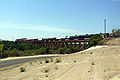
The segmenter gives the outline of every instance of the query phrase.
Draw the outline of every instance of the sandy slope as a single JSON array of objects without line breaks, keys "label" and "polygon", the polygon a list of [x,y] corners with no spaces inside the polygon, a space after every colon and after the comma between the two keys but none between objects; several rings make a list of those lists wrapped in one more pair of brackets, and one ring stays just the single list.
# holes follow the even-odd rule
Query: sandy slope
[{"label": "sandy slope", "polygon": [[[94,48],[80,52],[74,54],[66,55],[62,57],[55,58],[54,57],[53,62],[47,63],[45,63],[45,60],[38,60],[25,63],[18,66],[14,66],[14,67],[8,70],[4,69],[1,71],[0,72],[0,80],[120,80],[120,46],[111,46],[105,47],[99,46],[99,48],[94,47]],[[20,72],[20,67],[25,67],[26,71],[24,72]],[[59,59],[63,62],[58,63],[54,63],[56,62],[56,59]],[[52,60],[50,59],[49,59],[50,61]],[[42,61],[42,65],[41,63]]]},{"label": "sandy slope", "polygon": [[110,40],[108,40],[106,44],[109,45],[119,45],[120,47],[120,38],[110,38]]}]

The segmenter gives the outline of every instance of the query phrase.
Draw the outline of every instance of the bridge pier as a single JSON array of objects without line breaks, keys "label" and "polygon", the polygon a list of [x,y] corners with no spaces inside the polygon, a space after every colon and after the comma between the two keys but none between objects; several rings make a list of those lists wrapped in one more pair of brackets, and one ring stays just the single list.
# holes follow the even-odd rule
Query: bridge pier
[{"label": "bridge pier", "polygon": [[43,47],[54,48],[63,48],[61,47],[68,48],[75,48],[82,49],[80,48],[85,49],[86,49],[88,44],[88,40],[69,40],[67,41],[43,41],[35,44],[41,45],[39,46]]}]

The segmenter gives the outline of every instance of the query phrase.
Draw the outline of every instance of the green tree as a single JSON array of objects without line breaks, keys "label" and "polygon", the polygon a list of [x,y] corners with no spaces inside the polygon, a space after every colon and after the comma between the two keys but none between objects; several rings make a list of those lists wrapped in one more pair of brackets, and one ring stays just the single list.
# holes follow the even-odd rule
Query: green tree
[{"label": "green tree", "polygon": [[59,48],[57,52],[59,54],[64,54],[65,50],[65,48]]},{"label": "green tree", "polygon": [[118,28],[119,29],[114,29],[113,27],[112,32],[114,34],[119,34],[120,33],[120,29]]},{"label": "green tree", "polygon": [[89,40],[89,46],[92,46],[97,45],[100,40],[102,40],[102,34],[95,34],[97,35],[93,35]]},{"label": "green tree", "polygon": [[3,50],[4,44],[0,44],[0,51]]},{"label": "green tree", "polygon": [[49,52],[48,48],[43,47],[41,48],[36,50],[36,54],[45,54],[49,53]]},{"label": "green tree", "polygon": [[72,52],[72,50],[68,48],[65,50],[66,55],[67,54],[73,53]]}]

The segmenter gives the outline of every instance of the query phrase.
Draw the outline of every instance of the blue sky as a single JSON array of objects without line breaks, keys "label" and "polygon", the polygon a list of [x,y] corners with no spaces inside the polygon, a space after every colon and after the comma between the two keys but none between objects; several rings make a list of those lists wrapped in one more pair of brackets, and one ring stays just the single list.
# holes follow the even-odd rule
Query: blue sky
[{"label": "blue sky", "polygon": [[29,39],[34,38],[39,38],[37,39],[52,37],[63,37],[67,35],[69,36],[72,35],[88,34],[95,33],[101,33],[104,31],[103,28],[103,22],[106,17],[107,21],[107,32],[111,32],[111,29],[114,28],[120,28],[120,0],[0,0],[0,38],[3,39],[11,40],[19,38],[23,38],[25,37]]}]

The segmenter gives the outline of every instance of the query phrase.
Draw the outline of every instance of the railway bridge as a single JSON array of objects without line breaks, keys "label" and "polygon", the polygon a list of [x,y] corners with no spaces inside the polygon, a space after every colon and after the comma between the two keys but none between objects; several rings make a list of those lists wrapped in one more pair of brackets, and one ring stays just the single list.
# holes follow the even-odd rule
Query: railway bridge
[{"label": "railway bridge", "polygon": [[84,48],[84,49],[88,47],[88,40],[69,40],[65,41],[42,41],[37,43],[42,47],[56,48],[62,48],[60,47],[71,48],[80,48],[78,49],[83,48]]},{"label": "railway bridge", "polygon": [[16,42],[25,42],[37,44],[42,47],[55,48],[63,48],[61,47],[70,48],[75,48],[84,49],[88,48],[88,40],[89,40],[92,35],[93,37],[93,34],[89,35],[88,34],[84,35],[77,35],[63,38],[57,39],[59,38],[42,38],[42,40],[35,39],[31,39],[27,40],[26,38],[21,39],[17,39]]},{"label": "railway bridge", "polygon": [[54,48],[59,48],[63,47],[68,48],[76,48],[83,49],[88,48],[88,40],[89,40],[91,36],[94,36],[92,35],[78,35],[80,36],[74,35],[76,36],[71,36],[67,38],[63,38],[59,39],[55,38],[45,38],[44,40],[44,38],[40,41],[38,43],[41,47],[45,47]]}]

